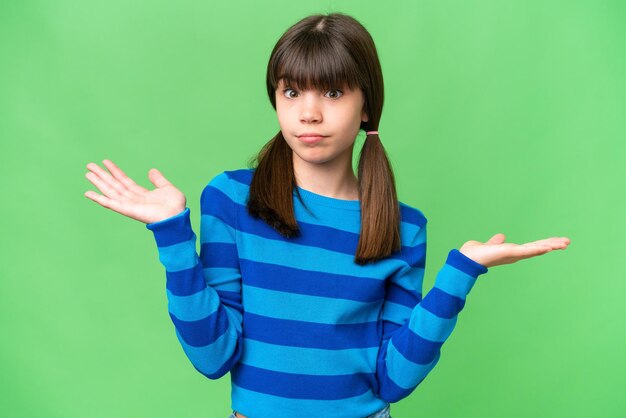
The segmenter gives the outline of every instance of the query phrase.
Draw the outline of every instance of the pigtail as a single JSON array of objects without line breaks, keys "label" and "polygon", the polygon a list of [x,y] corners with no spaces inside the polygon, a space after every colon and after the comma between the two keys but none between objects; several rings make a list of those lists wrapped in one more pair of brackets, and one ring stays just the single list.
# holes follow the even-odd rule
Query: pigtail
[{"label": "pigtail", "polygon": [[388,256],[393,252],[401,249],[400,232],[400,212],[392,167],[377,133],[368,134],[360,153],[358,168],[358,176],[361,205],[361,231],[355,258],[356,263],[362,265]]},{"label": "pigtail", "polygon": [[251,216],[262,219],[282,235],[291,238],[299,235],[299,228],[295,217],[293,203],[293,193],[296,182],[293,168],[292,151],[286,142],[280,130],[277,135],[262,148],[257,157],[257,166],[250,185],[250,190],[247,205],[248,212]]}]

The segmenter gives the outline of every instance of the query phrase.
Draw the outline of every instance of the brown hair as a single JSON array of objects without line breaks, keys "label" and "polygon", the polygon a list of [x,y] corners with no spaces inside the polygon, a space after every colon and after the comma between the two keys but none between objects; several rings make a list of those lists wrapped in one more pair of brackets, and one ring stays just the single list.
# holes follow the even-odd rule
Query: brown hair
[{"label": "brown hair", "polygon": [[[302,89],[316,88],[323,91],[346,84],[351,89],[359,87],[365,97],[364,108],[369,120],[361,123],[361,130],[377,130],[383,108],[384,94],[382,71],[373,39],[366,29],[354,18],[340,13],[331,13],[326,15],[318,14],[306,17],[289,28],[281,37],[273,49],[268,63],[266,79],[267,90],[271,104],[276,109],[275,93],[279,80]],[[358,168],[359,195],[361,210],[361,230],[354,261],[361,265],[389,256],[392,252],[400,250],[400,211],[392,168],[378,134],[369,134],[366,139],[360,154]],[[285,237],[296,237],[300,232],[294,213],[293,202],[293,190],[297,191],[293,168],[292,151],[280,131],[262,149],[256,157],[257,166],[251,183],[247,208],[252,216],[262,219]]]}]

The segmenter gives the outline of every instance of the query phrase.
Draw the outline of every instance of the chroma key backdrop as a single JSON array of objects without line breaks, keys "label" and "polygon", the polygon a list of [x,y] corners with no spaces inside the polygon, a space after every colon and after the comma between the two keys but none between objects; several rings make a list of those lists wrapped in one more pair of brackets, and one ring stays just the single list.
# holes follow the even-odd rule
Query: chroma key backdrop
[{"label": "chroma key backdrop", "polygon": [[[384,108],[378,129],[395,174],[399,199],[425,213],[429,228],[423,294],[429,293],[449,251],[470,240],[484,242],[497,233],[518,244],[550,237],[569,237],[569,248],[494,268],[477,279],[451,335],[442,346],[440,361],[410,395],[391,406],[392,418],[575,417],[626,417],[626,284],[624,272],[626,195],[626,2],[617,0],[317,1],[162,1],[24,0],[0,2],[0,255],[0,367],[0,415],[7,417],[152,417],[225,418],[232,413],[230,373],[214,381],[195,370],[182,349],[168,311],[165,274],[152,233],[142,223],[104,208],[84,196],[89,189],[100,193],[86,177],[88,163],[111,159],[142,187],[153,188],[146,174],[157,167],[186,197],[194,231],[199,234],[201,192],[211,179],[223,171],[247,167],[250,160],[280,129],[265,87],[266,66],[274,44],[288,27],[309,14],[343,12],[359,20],[374,37],[385,80]],[[355,161],[366,136],[362,131],[356,138]]]}]

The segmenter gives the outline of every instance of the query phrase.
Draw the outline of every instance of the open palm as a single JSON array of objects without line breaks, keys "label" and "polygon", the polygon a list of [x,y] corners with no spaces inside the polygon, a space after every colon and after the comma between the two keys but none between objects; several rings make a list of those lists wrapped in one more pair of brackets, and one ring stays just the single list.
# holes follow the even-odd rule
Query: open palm
[{"label": "open palm", "polygon": [[156,188],[152,190],[145,189],[137,184],[122,171],[119,167],[109,160],[103,160],[103,164],[109,169],[109,173],[95,163],[90,163],[86,165],[90,171],[84,176],[103,193],[102,195],[90,190],[84,193],[85,196],[104,207],[136,220],[146,223],[156,222],[178,214],[185,210],[186,200],[185,195],[173,185],[155,168],[151,169],[148,173],[148,177]]},{"label": "open palm", "polygon": [[556,249],[566,249],[570,243],[570,239],[566,237],[552,237],[523,244],[505,243],[505,234],[499,233],[491,237],[485,244],[474,240],[467,242],[458,250],[469,258],[486,267],[491,267],[504,264],[509,264],[514,263],[520,260],[544,254]]}]

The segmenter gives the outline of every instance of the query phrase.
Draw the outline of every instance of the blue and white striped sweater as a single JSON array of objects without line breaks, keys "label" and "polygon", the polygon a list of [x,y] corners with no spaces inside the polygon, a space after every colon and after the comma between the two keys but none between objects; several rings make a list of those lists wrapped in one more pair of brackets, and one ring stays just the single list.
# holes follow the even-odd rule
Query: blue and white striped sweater
[{"label": "blue and white striped sweater", "polygon": [[301,233],[296,239],[285,238],[261,220],[249,217],[246,204],[253,169],[221,172],[202,191],[201,202],[200,257],[196,251],[196,236],[191,228],[189,208],[174,217],[146,225],[154,233],[161,262],[166,268],[168,309],[181,345],[194,367],[209,379],[216,379],[231,371],[232,408],[250,418],[279,417],[365,417],[409,395],[439,361],[441,346],[453,330],[457,317],[478,276],[489,270],[455,250],[451,250],[429,293],[422,299],[426,246],[426,218],[419,210],[401,203],[401,251],[375,263],[361,266],[353,262],[360,231],[360,202],[329,198],[298,188],[306,207],[294,196],[294,209]]}]

